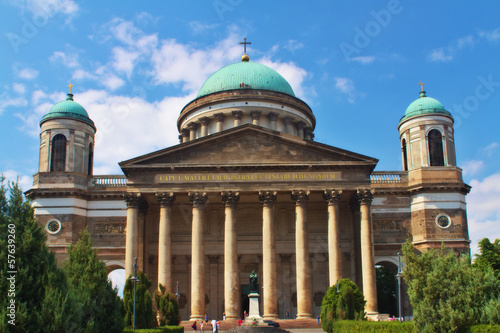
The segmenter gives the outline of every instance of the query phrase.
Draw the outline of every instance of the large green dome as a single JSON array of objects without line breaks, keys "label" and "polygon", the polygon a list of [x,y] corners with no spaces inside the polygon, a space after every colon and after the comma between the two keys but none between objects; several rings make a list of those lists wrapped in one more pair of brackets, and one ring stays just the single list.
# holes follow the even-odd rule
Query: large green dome
[{"label": "large green dome", "polygon": [[88,114],[84,108],[78,103],[73,100],[73,94],[69,93],[66,100],[57,103],[50,109],[49,113],[44,116],[41,121],[40,125],[44,122],[50,119],[55,118],[74,118],[85,122],[90,124],[90,125],[94,126],[94,122],[89,118]]},{"label": "large green dome", "polygon": [[229,65],[222,68],[210,76],[203,85],[199,91],[197,98],[214,93],[231,90],[240,90],[248,89],[265,90],[283,93],[295,97],[293,90],[288,82],[278,73],[274,70],[264,65],[246,61]]},{"label": "large green dome", "polygon": [[407,108],[404,116],[401,118],[400,123],[412,117],[417,116],[428,114],[443,114],[447,115],[451,117],[451,113],[445,110],[442,104],[437,100],[433,98],[426,96],[425,91],[421,91],[420,96],[417,100],[413,101]]}]

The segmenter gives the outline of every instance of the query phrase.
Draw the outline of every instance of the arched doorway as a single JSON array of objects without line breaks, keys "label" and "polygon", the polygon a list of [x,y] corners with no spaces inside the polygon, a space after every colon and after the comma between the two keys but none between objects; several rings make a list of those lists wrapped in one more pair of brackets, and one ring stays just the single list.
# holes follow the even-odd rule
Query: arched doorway
[{"label": "arched doorway", "polygon": [[123,299],[123,291],[125,283],[126,278],[125,277],[125,270],[123,264],[124,263],[111,261],[106,263],[108,274],[108,280],[110,280],[112,284],[113,288],[117,287],[118,291],[118,296]]},{"label": "arched doorway", "polygon": [[397,299],[398,295],[397,288],[398,288],[397,277],[398,268],[396,264],[388,261],[384,261],[377,263],[376,268],[377,293],[378,309],[380,314],[389,314],[389,316],[398,316],[398,306]]}]

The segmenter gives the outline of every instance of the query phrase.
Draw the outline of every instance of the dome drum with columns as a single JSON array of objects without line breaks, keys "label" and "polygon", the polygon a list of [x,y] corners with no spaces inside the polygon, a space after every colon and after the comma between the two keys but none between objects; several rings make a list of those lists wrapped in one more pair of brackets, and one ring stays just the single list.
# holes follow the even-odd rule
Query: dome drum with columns
[{"label": "dome drum with columns", "polygon": [[[32,199],[38,221],[47,231],[47,242],[59,261],[65,260],[67,247],[75,241],[83,228],[88,228],[99,255],[112,268],[123,267],[128,275],[135,260],[156,286],[160,283],[170,292],[179,280],[180,312],[183,320],[203,319],[205,314],[215,319],[225,312],[228,319],[236,319],[248,310],[248,276],[253,270],[260,276],[259,312],[266,319],[284,318],[288,309],[292,318],[315,318],[321,312],[321,301],[328,288],[343,278],[350,278],[362,289],[367,301],[365,311],[370,318],[375,318],[383,305],[378,303],[375,264],[383,265],[394,271],[402,245],[409,237],[418,249],[439,248],[442,244],[459,252],[470,251],[465,197],[471,188],[463,182],[461,169],[456,166],[453,118],[438,101],[426,96],[422,89],[420,97],[408,107],[398,126],[403,171],[374,171],[378,159],[314,141],[315,116],[307,104],[296,97],[288,82],[277,72],[261,64],[251,63],[245,52],[241,62],[222,68],[205,81],[197,97],[181,110],[177,123],[181,143],[121,162],[122,175],[92,175],[95,126],[84,108],[69,95],[67,100],[55,105],[41,121],[40,163],[33,187],[26,194]],[[408,296],[403,294],[404,317],[411,315]]]}]

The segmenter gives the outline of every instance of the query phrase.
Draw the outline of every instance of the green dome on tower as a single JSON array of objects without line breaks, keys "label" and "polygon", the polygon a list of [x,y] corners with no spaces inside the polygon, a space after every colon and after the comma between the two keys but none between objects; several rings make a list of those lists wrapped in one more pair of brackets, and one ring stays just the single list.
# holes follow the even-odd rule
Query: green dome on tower
[{"label": "green dome on tower", "polygon": [[94,126],[94,122],[90,119],[86,110],[78,103],[73,100],[73,94],[69,93],[66,100],[56,103],[45,116],[41,119],[40,125],[44,122],[51,119],[58,118],[73,118],[87,123]]},{"label": "green dome on tower", "polygon": [[420,96],[417,100],[413,101],[407,108],[404,116],[401,118],[400,123],[408,119],[413,117],[418,116],[429,114],[442,114],[447,115],[451,117],[451,113],[447,111],[439,101],[433,98],[426,96],[426,91],[421,91]]},{"label": "green dome on tower", "polygon": [[254,63],[242,58],[242,62],[229,65],[222,68],[210,76],[203,85],[199,91],[197,98],[219,92],[233,90],[243,90],[248,89],[272,91],[286,94],[295,97],[293,90],[289,83],[276,71],[262,64]]}]

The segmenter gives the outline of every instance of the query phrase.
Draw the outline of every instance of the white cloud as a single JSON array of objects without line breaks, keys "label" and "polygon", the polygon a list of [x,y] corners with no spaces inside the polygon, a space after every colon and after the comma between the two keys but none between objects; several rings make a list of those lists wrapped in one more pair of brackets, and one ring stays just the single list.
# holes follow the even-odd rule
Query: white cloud
[{"label": "white cloud", "polygon": [[457,39],[451,42],[445,47],[436,48],[431,51],[427,58],[428,61],[436,61],[447,62],[453,60],[456,55],[463,49],[467,47],[468,48],[473,48],[478,41],[474,36],[469,34],[463,37]]},{"label": "white cloud", "polygon": [[346,95],[347,95],[349,103],[353,104],[358,97],[362,96],[362,94],[356,91],[355,85],[353,80],[345,77],[336,77],[334,78],[335,82],[335,88],[342,93]]},{"label": "white cloud", "polygon": [[120,47],[116,47],[112,49],[113,55],[113,61],[112,65],[114,69],[118,71],[124,72],[129,78],[131,74],[134,67],[134,63],[137,59],[140,53],[132,51],[132,52],[128,51]]},{"label": "white cloud", "polygon": [[25,191],[31,188],[33,184],[33,180],[31,176],[25,175],[21,175],[18,171],[12,170],[4,170],[6,171],[1,171],[1,172],[5,178],[5,184],[7,184],[7,182],[18,182],[22,190]]},{"label": "white cloud", "polygon": [[5,93],[0,94],[0,114],[2,114],[5,109],[9,107],[17,107],[26,106],[27,104],[27,100],[23,97],[12,97],[7,94],[7,92],[3,92]]},{"label": "white cloud", "polygon": [[78,4],[72,0],[25,0],[23,1],[11,0],[10,3],[15,6],[19,7],[23,12],[26,11],[35,15],[51,18],[57,15],[63,15],[65,18],[65,22],[66,24],[70,23],[73,18],[78,14],[79,8]]},{"label": "white cloud", "polygon": [[59,61],[66,67],[69,68],[74,68],[79,67],[78,56],[77,52],[72,52],[69,54],[59,51],[55,51],[52,56],[50,56],[49,60],[54,62]]},{"label": "white cloud", "polygon": [[20,78],[23,79],[27,80],[31,80],[35,79],[38,75],[39,71],[36,70],[28,67],[20,68],[22,66],[18,63],[15,63],[13,67],[15,75]]},{"label": "white cloud", "polygon": [[188,23],[192,31],[196,34],[206,32],[215,28],[218,27],[218,24],[204,24],[198,21],[193,21]]},{"label": "white cloud", "polygon": [[288,40],[286,44],[283,47],[293,53],[294,52],[297,50],[302,49],[304,46],[304,44],[295,40]]},{"label": "white cloud", "polygon": [[349,59],[352,61],[359,62],[363,64],[367,64],[372,63],[375,59],[375,57],[373,56],[359,56],[355,57]]},{"label": "white cloud", "polygon": [[450,54],[445,53],[445,51],[443,47],[440,48],[436,49],[435,49],[431,51],[427,58],[430,61],[436,61],[447,62],[453,60],[453,56]]},{"label": "white cloud", "polygon": [[497,173],[480,180],[473,179],[470,183],[472,189],[470,193],[467,197],[468,207],[468,220],[472,251],[477,252],[477,244],[480,239],[487,238],[494,240],[500,237],[500,173]]},{"label": "white cloud", "polygon": [[484,168],[484,162],[482,161],[471,160],[466,162],[465,162],[463,166],[462,167],[464,176],[471,176],[475,174],[479,171]]},{"label": "white cloud", "polygon": [[478,33],[478,34],[480,37],[485,39],[490,42],[496,43],[500,41],[500,28],[499,28],[489,31],[484,31],[480,30]]},{"label": "white cloud", "polygon": [[19,83],[14,83],[13,86],[13,91],[17,93],[18,94],[22,95],[24,94],[26,90],[24,85]]},{"label": "white cloud", "polygon": [[481,149],[481,151],[485,153],[488,156],[492,156],[494,151],[498,146],[499,144],[496,142],[494,142]]},{"label": "white cloud", "polygon": [[113,91],[121,87],[125,84],[125,81],[118,77],[113,75],[111,75],[103,78],[101,81],[104,85],[107,88]]}]

